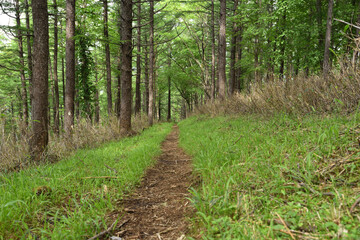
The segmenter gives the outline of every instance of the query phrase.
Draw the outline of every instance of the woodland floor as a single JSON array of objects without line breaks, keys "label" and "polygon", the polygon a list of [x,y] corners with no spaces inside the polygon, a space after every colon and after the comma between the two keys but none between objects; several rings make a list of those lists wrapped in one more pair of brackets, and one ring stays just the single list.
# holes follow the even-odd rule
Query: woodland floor
[{"label": "woodland floor", "polygon": [[133,193],[123,200],[119,201],[119,211],[113,213],[111,217],[115,219],[120,216],[121,219],[115,228],[117,233],[112,234],[125,240],[144,239],[155,239],[159,240],[164,239],[185,239],[185,234],[189,231],[189,227],[186,218],[191,216],[193,212],[188,199],[189,195],[188,189],[191,184],[192,168],[191,159],[178,145],[178,141],[179,131],[177,126],[174,126],[173,130],[162,144],[162,153],[155,166],[147,170],[141,184]]}]

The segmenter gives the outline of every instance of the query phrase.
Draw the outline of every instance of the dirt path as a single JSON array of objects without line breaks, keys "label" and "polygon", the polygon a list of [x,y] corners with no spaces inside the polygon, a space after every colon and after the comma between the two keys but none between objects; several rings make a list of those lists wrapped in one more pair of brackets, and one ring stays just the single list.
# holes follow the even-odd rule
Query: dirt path
[{"label": "dirt path", "polygon": [[189,196],[188,189],[191,183],[191,176],[192,170],[190,157],[185,154],[183,150],[178,147],[178,139],[179,131],[177,126],[174,126],[172,133],[168,135],[162,146],[162,153],[158,160],[158,162],[153,168],[148,169],[140,186],[129,198],[122,200],[120,204],[125,208],[121,222],[126,222],[119,230],[117,236],[125,240],[140,239],[172,239],[170,240],[184,239],[188,229],[186,217],[191,215],[192,213],[189,200],[185,199]]}]

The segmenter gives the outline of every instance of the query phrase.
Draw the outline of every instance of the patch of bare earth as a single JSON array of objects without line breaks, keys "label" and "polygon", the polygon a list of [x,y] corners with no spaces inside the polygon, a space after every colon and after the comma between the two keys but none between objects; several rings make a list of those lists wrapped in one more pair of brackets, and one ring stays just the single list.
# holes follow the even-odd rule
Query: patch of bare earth
[{"label": "patch of bare earth", "polygon": [[164,239],[185,239],[185,236],[189,229],[186,217],[190,217],[193,212],[188,199],[189,195],[188,189],[191,184],[192,167],[190,158],[178,145],[178,139],[179,131],[176,125],[172,132],[162,144],[162,153],[158,160],[157,164],[152,168],[148,169],[139,188],[127,198],[121,201],[120,204],[123,209],[122,216],[114,235],[124,240],[143,239],[155,239],[159,240]]}]

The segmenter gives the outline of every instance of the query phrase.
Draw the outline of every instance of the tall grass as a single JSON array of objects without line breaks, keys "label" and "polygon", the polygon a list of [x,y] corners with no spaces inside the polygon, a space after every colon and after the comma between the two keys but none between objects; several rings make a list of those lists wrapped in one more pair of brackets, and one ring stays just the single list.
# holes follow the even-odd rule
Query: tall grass
[{"label": "tall grass", "polygon": [[340,112],[347,113],[352,112],[359,107],[360,96],[359,92],[360,86],[360,69],[349,67],[344,63],[340,63],[340,68],[331,72],[327,78],[320,76],[311,76],[307,77],[301,75],[281,81],[277,80],[252,84],[247,92],[238,93],[225,101],[212,103],[199,107],[196,113],[213,115],[237,113],[262,113],[264,114],[281,112],[302,114],[307,113],[319,113]]},{"label": "tall grass", "polygon": [[[65,138],[62,132],[58,136],[51,131],[49,135],[49,142],[46,161],[55,162],[60,159],[67,156],[77,149],[88,147],[96,147],[103,143],[120,138],[119,121],[114,117],[102,120],[100,124],[94,124],[88,120],[84,119],[80,119],[75,126],[72,137],[71,139]],[[24,168],[31,164],[28,160],[29,156],[29,145],[28,147],[29,136],[31,135],[30,128],[26,128],[21,121],[14,121],[11,125],[10,130],[5,121],[5,119],[0,119],[0,171],[17,170]],[[134,131],[139,132],[148,126],[146,119],[143,115],[141,118],[133,118],[132,124]]]},{"label": "tall grass", "polygon": [[140,135],[103,144],[94,149],[81,149],[69,157],[55,164],[43,164],[34,168],[28,168],[21,171],[8,173],[0,173],[0,239],[87,239],[108,228],[116,220],[120,225],[121,221],[118,202],[128,192],[136,186],[140,181],[145,169],[155,163],[155,157],[161,153],[161,143],[171,130],[172,123],[165,123],[156,125],[146,130]]}]

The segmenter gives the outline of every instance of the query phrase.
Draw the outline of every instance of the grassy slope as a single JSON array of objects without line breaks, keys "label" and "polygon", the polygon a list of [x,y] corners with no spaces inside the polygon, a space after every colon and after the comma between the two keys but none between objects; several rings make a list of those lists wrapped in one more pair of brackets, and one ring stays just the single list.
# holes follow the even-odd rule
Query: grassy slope
[{"label": "grassy slope", "polygon": [[259,116],[219,117],[212,119],[203,116],[190,118],[180,123],[180,142],[183,148],[194,157],[195,172],[201,177],[201,183],[193,189],[193,201],[197,211],[195,222],[195,231],[206,239],[276,239],[291,238],[290,231],[283,226],[282,219],[292,231],[293,236],[308,239],[315,237],[322,239],[345,236],[350,239],[360,238],[360,205],[350,214],[350,207],[360,195],[360,150],[356,137],[360,136],[359,114],[349,117],[332,116],[326,117],[309,116],[298,118],[283,115],[267,118]]},{"label": "grassy slope", "polygon": [[[52,239],[79,239],[92,236],[101,231],[109,225],[105,221],[105,214],[114,209],[116,201],[137,184],[140,180],[145,168],[154,163],[154,157],[161,153],[160,144],[171,130],[171,124],[166,123],[157,125],[147,130],[141,135],[106,144],[96,149],[79,150],[73,156],[54,165],[42,166],[7,175],[0,175],[0,239],[21,238],[29,239],[31,235]],[[34,193],[34,189],[40,186],[46,186],[52,189],[50,194],[46,193],[38,195]],[[97,176],[115,176],[119,178],[108,179],[83,178]]]}]

